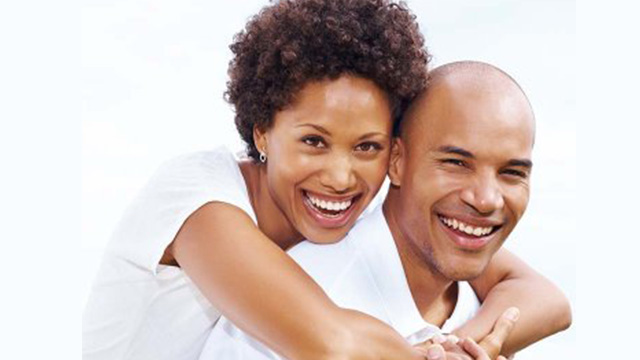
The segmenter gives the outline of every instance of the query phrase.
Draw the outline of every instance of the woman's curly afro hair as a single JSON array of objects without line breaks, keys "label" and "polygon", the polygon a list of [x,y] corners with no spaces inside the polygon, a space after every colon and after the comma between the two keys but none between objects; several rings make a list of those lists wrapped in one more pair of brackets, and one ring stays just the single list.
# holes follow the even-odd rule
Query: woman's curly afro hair
[{"label": "woman's curly afro hair", "polygon": [[229,79],[225,99],[235,107],[235,122],[240,135],[247,145],[247,154],[256,161],[259,155],[253,139],[253,128],[268,129],[272,124],[274,114],[293,102],[295,94],[309,81],[338,78],[341,74],[350,74],[372,80],[388,94],[396,123],[410,101],[425,88],[429,57],[415,17],[403,2],[397,3],[387,0],[282,0],[264,8],[248,22],[244,30],[236,35],[230,48],[235,55],[229,66]]}]

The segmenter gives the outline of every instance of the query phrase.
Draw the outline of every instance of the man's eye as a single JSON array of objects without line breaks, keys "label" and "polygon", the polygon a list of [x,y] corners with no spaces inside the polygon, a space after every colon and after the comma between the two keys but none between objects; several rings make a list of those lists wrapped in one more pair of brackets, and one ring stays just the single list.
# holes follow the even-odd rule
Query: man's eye
[{"label": "man's eye", "polygon": [[382,149],[381,145],[375,142],[366,142],[356,146],[356,150],[366,152],[371,152],[378,151]]},{"label": "man's eye", "polygon": [[306,144],[307,145],[318,148],[322,148],[326,147],[326,145],[323,138],[319,136],[307,136],[302,139],[302,142]]},{"label": "man's eye", "polygon": [[511,169],[506,169],[502,171],[502,173],[511,176],[513,176],[525,179],[528,177],[528,174],[525,172],[519,170]]},{"label": "man's eye", "polygon": [[458,166],[466,166],[466,164],[463,160],[452,158],[450,159],[444,159],[441,161],[445,164],[450,164]]}]

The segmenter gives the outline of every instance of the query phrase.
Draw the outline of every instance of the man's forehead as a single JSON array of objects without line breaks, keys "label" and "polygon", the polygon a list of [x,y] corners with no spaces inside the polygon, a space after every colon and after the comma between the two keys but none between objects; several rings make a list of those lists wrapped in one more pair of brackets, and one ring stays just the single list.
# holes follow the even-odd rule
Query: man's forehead
[{"label": "man's forehead", "polygon": [[466,66],[457,71],[453,70],[440,71],[436,70],[427,90],[416,99],[406,114],[401,135],[408,141],[421,143],[425,141],[436,142],[442,137],[456,136],[456,137],[489,135],[496,139],[499,132],[509,136],[518,135],[533,146],[534,126],[533,114],[528,101],[519,86],[507,75],[483,63],[481,71],[470,71]]}]

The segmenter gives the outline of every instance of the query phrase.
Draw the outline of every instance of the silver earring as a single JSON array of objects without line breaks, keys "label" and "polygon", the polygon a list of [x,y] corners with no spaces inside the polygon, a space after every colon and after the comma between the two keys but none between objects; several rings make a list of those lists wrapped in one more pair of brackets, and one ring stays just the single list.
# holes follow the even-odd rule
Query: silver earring
[{"label": "silver earring", "polygon": [[259,159],[261,163],[265,163],[267,159],[267,156],[262,152],[260,152]]}]

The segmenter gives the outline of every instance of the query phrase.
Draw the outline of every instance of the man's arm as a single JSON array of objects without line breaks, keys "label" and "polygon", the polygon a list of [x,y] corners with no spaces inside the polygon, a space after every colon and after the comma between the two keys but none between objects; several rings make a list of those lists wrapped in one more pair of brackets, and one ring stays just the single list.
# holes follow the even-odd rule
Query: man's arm
[{"label": "man's arm", "polygon": [[[481,343],[491,353],[497,353],[495,347],[501,348],[501,354],[511,354],[528,346],[535,342],[569,327],[571,323],[571,310],[568,300],[560,290],[550,281],[538,273],[517,257],[505,249],[500,249],[495,255],[481,276],[470,282],[483,304],[476,316],[454,332],[458,336],[462,338],[469,337]],[[490,337],[485,338],[491,331],[493,325],[508,307],[516,307],[520,309],[520,317],[511,334],[503,344],[493,341]]]}]

